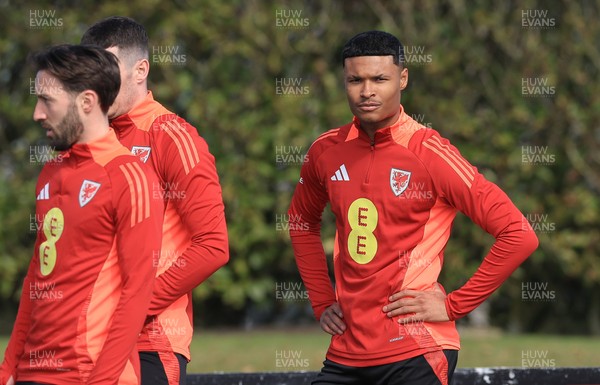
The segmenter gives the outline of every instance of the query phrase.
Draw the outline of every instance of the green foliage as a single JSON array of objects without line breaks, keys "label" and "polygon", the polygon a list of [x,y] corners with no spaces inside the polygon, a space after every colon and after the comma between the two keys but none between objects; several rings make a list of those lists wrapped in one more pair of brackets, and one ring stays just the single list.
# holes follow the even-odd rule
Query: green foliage
[{"label": "green foliage", "polygon": [[[0,0],[0,114],[0,302],[14,307],[19,296],[19,286],[30,258],[34,235],[29,226],[34,210],[34,182],[41,165],[30,161],[30,148],[42,138],[42,131],[31,119],[35,99],[30,93],[30,81],[35,75],[26,64],[27,55],[52,43],[77,42],[89,24],[105,16],[120,14],[134,17],[146,26],[150,36],[151,71],[150,84],[156,98],[196,126],[215,155],[225,198],[231,248],[231,262],[195,291],[202,313],[208,304],[217,304],[239,314],[259,304],[280,312],[292,306],[275,301],[275,285],[279,282],[300,282],[283,219],[301,168],[299,163],[281,161],[277,156],[281,148],[305,151],[317,135],[351,120],[342,85],[340,51],[345,41],[356,33],[371,29],[384,29],[399,36],[411,53],[424,55],[425,62],[408,63],[410,82],[402,97],[406,111],[450,139],[479,170],[502,187],[524,213],[547,216],[537,225],[554,225],[554,230],[538,231],[541,247],[492,298],[496,324],[517,329],[600,333],[600,298],[596,294],[600,285],[599,157],[600,85],[597,80],[600,65],[598,3],[526,1],[522,4],[454,1],[387,2],[211,1],[179,1],[137,0],[107,3],[84,0],[71,7],[46,0],[31,3]],[[464,217],[458,216],[446,255],[443,283],[450,291],[461,286],[477,267],[494,240]],[[521,282],[545,282],[557,293],[554,303],[524,303],[521,298]],[[53,18],[62,20],[62,27],[31,28],[31,12],[38,10],[55,11]],[[542,79],[555,91],[550,95],[528,95],[522,82],[530,78]],[[548,11],[537,20],[555,20],[549,28],[523,27],[525,10]],[[308,92],[288,96],[277,92],[277,80],[295,78]],[[530,148],[544,148],[554,160],[545,164],[522,158]],[[333,243],[333,217],[328,213],[323,239],[328,251]],[[178,49],[180,63],[163,63],[160,48]],[[283,26],[291,19],[301,26]],[[236,316],[218,322],[237,322]],[[569,306],[575,297],[580,306]]]}]

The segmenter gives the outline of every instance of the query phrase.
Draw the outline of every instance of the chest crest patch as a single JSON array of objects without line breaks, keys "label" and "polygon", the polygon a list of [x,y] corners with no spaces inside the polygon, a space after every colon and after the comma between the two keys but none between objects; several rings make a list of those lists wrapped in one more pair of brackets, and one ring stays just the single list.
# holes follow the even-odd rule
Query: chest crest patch
[{"label": "chest crest patch", "polygon": [[392,168],[390,174],[390,186],[395,196],[400,196],[407,188],[409,184],[411,176],[411,172],[399,169]]},{"label": "chest crest patch", "polygon": [[132,154],[136,156],[144,163],[146,163],[149,157],[151,150],[151,148],[146,146],[133,146],[131,150]]},{"label": "chest crest patch", "polygon": [[87,205],[91,201],[98,191],[101,185],[102,184],[92,181],[84,180],[81,186],[79,194],[79,201],[80,207]]}]

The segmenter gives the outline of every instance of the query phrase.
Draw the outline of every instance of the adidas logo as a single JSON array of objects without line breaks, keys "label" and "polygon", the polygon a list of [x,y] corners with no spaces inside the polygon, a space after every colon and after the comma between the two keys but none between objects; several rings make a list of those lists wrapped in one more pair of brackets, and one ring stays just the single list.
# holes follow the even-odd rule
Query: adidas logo
[{"label": "adidas logo", "polygon": [[44,185],[44,186],[41,190],[36,198],[36,200],[48,200],[49,198],[49,182]]},{"label": "adidas logo", "polygon": [[339,168],[331,178],[332,181],[350,181],[350,179],[346,169],[345,164],[342,164]]}]

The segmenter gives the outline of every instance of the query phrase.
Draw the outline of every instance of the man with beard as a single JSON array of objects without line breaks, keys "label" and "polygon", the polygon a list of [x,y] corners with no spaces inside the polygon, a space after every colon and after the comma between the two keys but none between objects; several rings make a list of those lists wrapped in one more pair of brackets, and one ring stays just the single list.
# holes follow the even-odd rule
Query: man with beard
[{"label": "man with beard", "polygon": [[37,75],[35,80],[37,100],[33,117],[43,127],[51,145],[61,153],[43,166],[36,188],[36,223],[38,231],[32,259],[24,282],[18,314],[0,371],[0,384],[126,384],[140,384],[139,361],[134,348],[145,319],[155,273],[154,259],[160,251],[163,204],[153,189],[158,185],[155,175],[124,147],[120,145],[113,130],[109,127],[107,113],[119,90],[120,78],[118,63],[115,56],[98,47],[63,45],[53,47],[34,56]]}]

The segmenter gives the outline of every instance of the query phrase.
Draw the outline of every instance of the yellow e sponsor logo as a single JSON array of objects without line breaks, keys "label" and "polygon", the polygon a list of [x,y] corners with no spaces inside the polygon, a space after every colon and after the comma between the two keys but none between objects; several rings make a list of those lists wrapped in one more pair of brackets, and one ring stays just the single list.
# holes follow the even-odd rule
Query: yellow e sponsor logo
[{"label": "yellow e sponsor logo", "polygon": [[40,267],[42,275],[46,276],[51,273],[55,266],[57,256],[56,243],[61,237],[64,227],[64,217],[63,213],[60,209],[55,207],[48,211],[44,219],[42,228],[46,239],[40,246],[39,249]]},{"label": "yellow e sponsor logo", "polygon": [[374,257],[377,251],[378,245],[377,239],[373,233],[377,227],[378,221],[378,212],[376,207],[373,202],[366,198],[357,198],[350,206],[348,210],[348,222],[352,230],[348,237],[348,251],[353,260],[360,264],[365,264],[370,262]]}]

